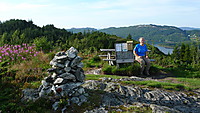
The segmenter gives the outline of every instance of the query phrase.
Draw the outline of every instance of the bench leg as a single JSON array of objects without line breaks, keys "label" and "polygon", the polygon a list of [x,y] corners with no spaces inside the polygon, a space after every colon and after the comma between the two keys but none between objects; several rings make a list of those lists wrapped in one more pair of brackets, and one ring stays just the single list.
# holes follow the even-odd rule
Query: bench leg
[{"label": "bench leg", "polygon": [[120,68],[119,63],[116,64],[116,65],[118,69]]},{"label": "bench leg", "polygon": [[[108,52],[107,59],[111,59],[111,54],[112,53]],[[113,61],[107,61],[110,63],[108,64],[112,66],[113,65],[114,65]]]}]

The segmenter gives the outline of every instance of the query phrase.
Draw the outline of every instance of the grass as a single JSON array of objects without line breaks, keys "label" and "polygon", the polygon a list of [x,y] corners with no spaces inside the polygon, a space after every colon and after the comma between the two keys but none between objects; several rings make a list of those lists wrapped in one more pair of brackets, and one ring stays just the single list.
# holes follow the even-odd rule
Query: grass
[{"label": "grass", "polygon": [[[99,80],[99,79],[104,77],[111,78],[118,79],[122,78],[122,76],[112,75],[97,75],[90,74],[86,75],[86,80]],[[126,77],[128,76],[123,76],[123,78]]]},{"label": "grass", "polygon": [[22,89],[31,88],[35,89],[39,88],[40,84],[41,86],[41,81],[34,81],[30,82],[25,82],[23,85]]},{"label": "grass", "polygon": [[[184,90],[189,91],[193,89],[196,89],[200,88],[200,79],[182,78],[176,78],[172,79],[175,80],[175,81],[169,80],[164,80],[163,82],[159,81],[147,80],[149,81],[121,81],[122,84],[129,85],[138,85],[143,87],[158,88],[162,88],[168,90],[173,90],[180,91]],[[96,75],[88,74],[90,75],[86,75],[86,80],[98,80],[103,77],[107,77],[117,79],[123,78],[121,77],[123,76],[112,75]],[[176,80],[177,83],[174,83]],[[123,77],[127,77],[128,76],[124,76]]]},{"label": "grass", "polygon": [[175,90],[179,91],[184,90],[190,90],[193,88],[191,87],[185,86],[184,84],[180,84],[165,82],[151,81],[122,81],[123,84],[130,85],[139,85],[145,87],[158,88],[162,88],[168,90]]},{"label": "grass", "polygon": [[[147,106],[139,107],[133,105],[129,106],[119,105],[121,106],[112,106],[111,108],[107,108],[108,112],[109,113],[151,113],[152,111],[152,109],[151,108]],[[119,111],[120,108],[121,111]]]},{"label": "grass", "polygon": [[193,89],[199,89],[200,87],[200,78],[175,78],[169,77],[171,78],[167,78],[169,79],[165,81],[172,82],[176,82],[182,84],[183,84],[187,87],[191,87]]},{"label": "grass", "polygon": [[174,67],[172,68],[165,68],[166,71],[171,72],[174,76],[175,74],[175,77],[192,78],[200,78],[200,70],[196,70],[189,68],[178,67]]}]

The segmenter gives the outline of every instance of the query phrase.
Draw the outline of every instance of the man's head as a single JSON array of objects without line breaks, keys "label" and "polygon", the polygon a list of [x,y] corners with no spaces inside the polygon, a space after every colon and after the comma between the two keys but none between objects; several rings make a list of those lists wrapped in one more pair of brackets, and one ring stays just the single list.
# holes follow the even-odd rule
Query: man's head
[{"label": "man's head", "polygon": [[145,41],[144,37],[140,37],[139,40],[140,43],[144,43]]}]

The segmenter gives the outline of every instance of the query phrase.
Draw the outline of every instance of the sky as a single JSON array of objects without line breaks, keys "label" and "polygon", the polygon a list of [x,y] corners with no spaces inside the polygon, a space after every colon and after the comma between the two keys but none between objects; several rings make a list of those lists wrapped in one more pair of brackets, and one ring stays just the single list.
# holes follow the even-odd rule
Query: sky
[{"label": "sky", "polygon": [[130,26],[151,24],[160,25],[166,25],[180,27],[191,27],[200,28],[200,0],[0,0],[0,21],[4,22],[8,20],[13,19],[32,20],[34,24],[41,27],[52,23],[55,27],[68,29],[73,28],[82,28],[89,27],[93,28],[100,29],[111,27],[125,27]]}]

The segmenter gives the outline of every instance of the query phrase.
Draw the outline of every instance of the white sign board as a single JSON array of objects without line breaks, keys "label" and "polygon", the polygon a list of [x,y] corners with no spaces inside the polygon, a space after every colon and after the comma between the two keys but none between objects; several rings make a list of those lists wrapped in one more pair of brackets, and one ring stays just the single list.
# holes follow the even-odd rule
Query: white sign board
[{"label": "white sign board", "polygon": [[116,47],[115,48],[117,52],[122,51],[128,51],[127,47],[127,43],[119,43],[115,45]]},{"label": "white sign board", "polygon": [[119,44],[116,44],[116,49],[115,47],[116,51],[122,51],[122,47],[121,46],[123,45]]}]

